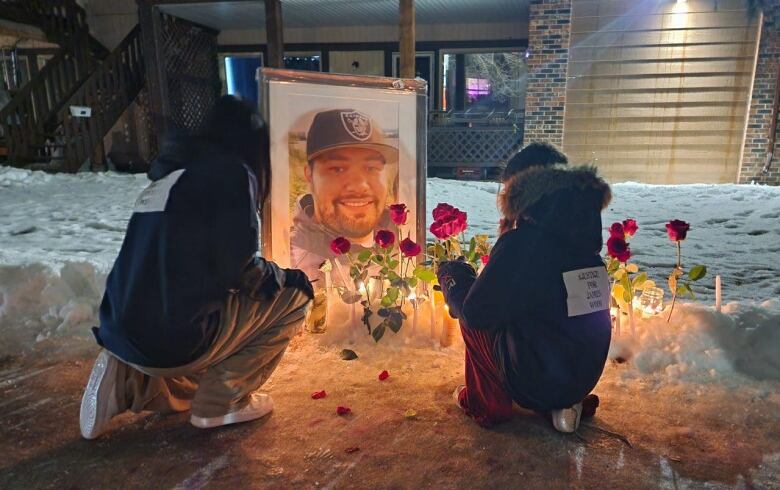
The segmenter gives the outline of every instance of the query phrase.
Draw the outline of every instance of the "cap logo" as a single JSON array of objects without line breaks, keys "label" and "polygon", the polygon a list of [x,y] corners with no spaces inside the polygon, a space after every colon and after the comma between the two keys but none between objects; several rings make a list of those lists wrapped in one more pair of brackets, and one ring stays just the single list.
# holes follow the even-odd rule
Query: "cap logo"
[{"label": "cap logo", "polygon": [[359,141],[365,141],[369,139],[372,133],[372,126],[369,117],[359,112],[353,111],[351,112],[341,112],[340,114],[342,123],[347,132],[355,139]]}]

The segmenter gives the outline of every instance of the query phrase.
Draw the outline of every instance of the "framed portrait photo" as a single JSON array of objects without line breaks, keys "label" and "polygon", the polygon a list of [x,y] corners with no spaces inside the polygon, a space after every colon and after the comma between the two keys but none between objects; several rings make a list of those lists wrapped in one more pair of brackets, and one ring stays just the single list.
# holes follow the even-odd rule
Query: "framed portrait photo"
[{"label": "framed portrait photo", "polygon": [[313,280],[320,278],[320,268],[324,262],[336,258],[330,244],[335,238],[344,237],[350,241],[354,253],[373,245],[376,231],[386,229],[395,231],[388,208],[392,204],[403,203],[410,209],[407,222],[402,231],[416,241],[425,237],[425,204],[427,89],[424,81],[376,77],[341,75],[285,70],[262,69],[258,72],[261,110],[269,126],[272,175],[270,196],[265,204],[261,237],[264,256],[284,267],[301,269]]}]

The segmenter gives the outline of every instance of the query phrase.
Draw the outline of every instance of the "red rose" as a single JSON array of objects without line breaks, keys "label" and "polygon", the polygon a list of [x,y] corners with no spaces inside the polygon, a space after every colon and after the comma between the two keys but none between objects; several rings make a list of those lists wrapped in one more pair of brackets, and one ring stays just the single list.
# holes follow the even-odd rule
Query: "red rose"
[{"label": "red rose", "polygon": [[420,254],[422,250],[421,246],[408,238],[406,238],[400,242],[400,249],[402,253],[405,257],[410,258],[415,257]]},{"label": "red rose", "polygon": [[376,232],[374,239],[375,243],[384,249],[390,248],[394,244],[395,240],[395,235],[392,231],[386,230],[380,230]]},{"label": "red rose", "polygon": [[488,261],[489,261],[490,255],[482,255],[481,257],[481,261],[483,265],[487,265]]},{"label": "red rose", "polygon": [[675,219],[666,224],[667,233],[671,241],[681,241],[685,240],[688,230],[689,232],[690,225],[683,221]]},{"label": "red rose", "polygon": [[378,379],[381,381],[383,381],[389,378],[389,374],[388,371],[384,370],[379,374]]},{"label": "red rose", "polygon": [[467,214],[461,211],[456,208],[453,213],[454,218],[455,228],[453,235],[461,233],[465,231],[467,227]]},{"label": "red rose", "polygon": [[325,391],[323,390],[324,391],[319,391],[312,394],[311,397],[313,399],[321,399],[326,397],[327,395]]},{"label": "red rose", "polygon": [[625,237],[625,231],[623,226],[621,222],[616,222],[611,225],[609,229],[610,237],[614,238],[618,238],[624,241]]},{"label": "red rose", "polygon": [[345,254],[349,252],[351,247],[351,243],[346,238],[342,237],[338,237],[331,241],[330,246],[331,251],[336,255],[340,255]]},{"label": "red rose", "polygon": [[635,219],[627,219],[623,221],[622,225],[626,236],[634,236],[639,228]]},{"label": "red rose", "polygon": [[352,412],[350,408],[341,406],[337,406],[336,413],[341,416],[344,416],[349,414]]},{"label": "red rose", "polygon": [[608,239],[607,244],[608,254],[619,261],[624,263],[628,261],[631,256],[631,252],[628,243],[622,238],[614,237],[614,236]]},{"label": "red rose", "polygon": [[445,223],[441,221],[435,221],[431,224],[430,229],[431,233],[438,239],[442,240],[446,239],[450,236],[445,228]]},{"label": "red rose", "polygon": [[390,216],[391,220],[398,226],[406,224],[408,213],[407,206],[404,204],[394,204],[389,206]]},{"label": "red rose", "polygon": [[450,215],[455,208],[448,204],[443,203],[439,203],[434,209],[432,213],[434,220],[439,220],[446,216]]}]

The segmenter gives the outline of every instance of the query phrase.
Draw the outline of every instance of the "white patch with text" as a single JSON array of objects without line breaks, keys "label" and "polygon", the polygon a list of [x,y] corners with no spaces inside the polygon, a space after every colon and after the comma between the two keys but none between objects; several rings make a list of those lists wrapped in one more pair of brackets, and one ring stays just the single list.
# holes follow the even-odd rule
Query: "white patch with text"
[{"label": "white patch with text", "polygon": [[133,211],[135,213],[163,212],[166,208],[171,189],[185,171],[184,168],[171,173],[165,177],[152,183],[144,189],[137,199]]},{"label": "white patch with text", "polygon": [[568,317],[579,316],[609,309],[610,299],[610,291],[608,275],[604,266],[576,270],[563,273],[563,278],[567,293],[567,299]]}]

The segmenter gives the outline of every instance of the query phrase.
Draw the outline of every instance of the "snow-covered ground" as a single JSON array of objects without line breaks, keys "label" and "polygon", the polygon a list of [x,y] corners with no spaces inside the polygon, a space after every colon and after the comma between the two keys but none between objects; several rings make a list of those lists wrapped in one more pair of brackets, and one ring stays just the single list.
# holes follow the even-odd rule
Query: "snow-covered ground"
[{"label": "snow-covered ground", "polygon": [[[671,325],[660,318],[638,320],[638,333],[634,339],[624,337],[614,342],[613,356],[633,359],[631,370],[624,370],[622,376],[659,376],[667,378],[705,379],[747,375],[754,378],[780,379],[780,240],[780,188],[730,185],[654,186],[638,184],[618,184],[613,187],[614,198],[604,217],[605,228],[613,221],[633,217],[641,228],[631,242],[636,262],[661,284],[674,261],[674,247],[666,236],[664,222],[674,218],[690,221],[691,230],[683,248],[684,264],[707,264],[709,276],[695,288],[700,303],[679,307]],[[0,167],[0,354],[30,347],[48,338],[62,336],[88,337],[88,327],[94,324],[107,273],[120,246],[133,201],[148,181],[143,175],[96,174],[56,175]],[[495,239],[498,214],[495,203],[499,184],[431,179],[428,183],[428,208],[445,201],[468,212],[471,233],[486,233]],[[715,313],[712,308],[715,274],[723,276],[724,313]]]}]

